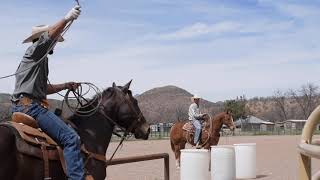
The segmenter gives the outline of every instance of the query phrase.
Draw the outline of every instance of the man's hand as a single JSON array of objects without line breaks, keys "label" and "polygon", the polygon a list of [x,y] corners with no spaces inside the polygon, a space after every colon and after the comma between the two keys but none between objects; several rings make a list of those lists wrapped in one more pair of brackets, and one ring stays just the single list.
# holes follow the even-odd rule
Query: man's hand
[{"label": "man's hand", "polygon": [[78,18],[81,12],[80,8],[82,8],[78,5],[77,5],[71,9],[67,14],[64,19],[68,22],[71,21],[72,21]]},{"label": "man's hand", "polygon": [[77,89],[80,85],[80,83],[72,82],[68,82],[64,84],[65,89],[69,90],[73,90],[73,91]]}]

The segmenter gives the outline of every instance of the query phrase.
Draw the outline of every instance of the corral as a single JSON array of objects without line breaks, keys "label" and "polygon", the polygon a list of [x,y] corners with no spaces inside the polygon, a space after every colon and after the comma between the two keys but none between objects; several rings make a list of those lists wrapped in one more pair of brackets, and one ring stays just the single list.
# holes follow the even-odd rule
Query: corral
[{"label": "corral", "polygon": [[[266,180],[293,180],[298,179],[298,167],[297,144],[300,142],[301,136],[297,135],[298,136],[245,136],[223,137],[220,140],[219,144],[249,143],[257,143],[257,179]],[[163,164],[163,160],[152,160],[154,161],[149,161],[134,163],[112,166],[107,168],[107,176],[109,180],[164,180],[163,173],[164,169]],[[175,163],[174,156],[170,148],[169,140],[151,140],[147,141],[132,141],[126,142],[115,158],[150,154],[157,153],[169,153],[170,157],[170,180],[180,180],[180,171],[175,169]],[[313,161],[312,172],[314,172],[320,168],[320,163],[316,161]],[[107,155],[114,149],[117,143],[111,143]]]}]

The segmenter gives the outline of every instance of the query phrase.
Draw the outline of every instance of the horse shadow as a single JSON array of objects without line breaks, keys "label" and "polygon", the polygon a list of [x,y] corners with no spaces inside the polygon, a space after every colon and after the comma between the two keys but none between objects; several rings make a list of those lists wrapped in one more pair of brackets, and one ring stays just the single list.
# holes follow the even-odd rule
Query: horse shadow
[{"label": "horse shadow", "polygon": [[257,175],[255,179],[259,179],[264,178],[269,176],[267,175]]}]

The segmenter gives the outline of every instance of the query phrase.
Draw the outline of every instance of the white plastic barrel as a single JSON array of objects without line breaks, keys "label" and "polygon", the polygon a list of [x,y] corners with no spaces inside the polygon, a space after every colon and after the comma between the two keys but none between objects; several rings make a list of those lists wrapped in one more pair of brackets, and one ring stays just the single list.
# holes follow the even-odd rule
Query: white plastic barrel
[{"label": "white plastic barrel", "polygon": [[235,180],[236,176],[235,158],[235,154],[234,147],[229,145],[224,145],[222,146],[211,146],[211,180]]},{"label": "white plastic barrel", "polygon": [[256,144],[254,143],[249,143],[245,144],[234,144],[236,160],[236,178],[239,179],[256,178]]},{"label": "white plastic barrel", "polygon": [[180,180],[210,180],[209,164],[210,160],[210,154],[208,150],[200,149],[184,149],[182,150],[181,151],[181,157],[180,176]]}]

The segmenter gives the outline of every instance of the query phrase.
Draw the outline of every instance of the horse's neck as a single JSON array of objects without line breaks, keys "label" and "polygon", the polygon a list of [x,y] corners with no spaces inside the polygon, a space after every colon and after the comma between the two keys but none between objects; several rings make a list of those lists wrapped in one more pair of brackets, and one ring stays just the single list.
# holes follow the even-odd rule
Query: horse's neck
[{"label": "horse's neck", "polygon": [[100,154],[105,154],[107,150],[108,146],[110,142],[114,126],[108,121],[105,120],[102,116],[98,114],[94,114],[93,116],[87,117],[83,117],[75,116],[72,118],[72,122],[76,125],[76,130],[78,133],[80,137],[83,144],[85,145],[86,149],[92,152]]},{"label": "horse's neck", "polygon": [[221,127],[222,129],[223,121],[222,123],[223,117],[222,115],[216,115],[218,116],[214,117],[211,123],[212,123],[212,134],[216,134],[220,133]]}]

